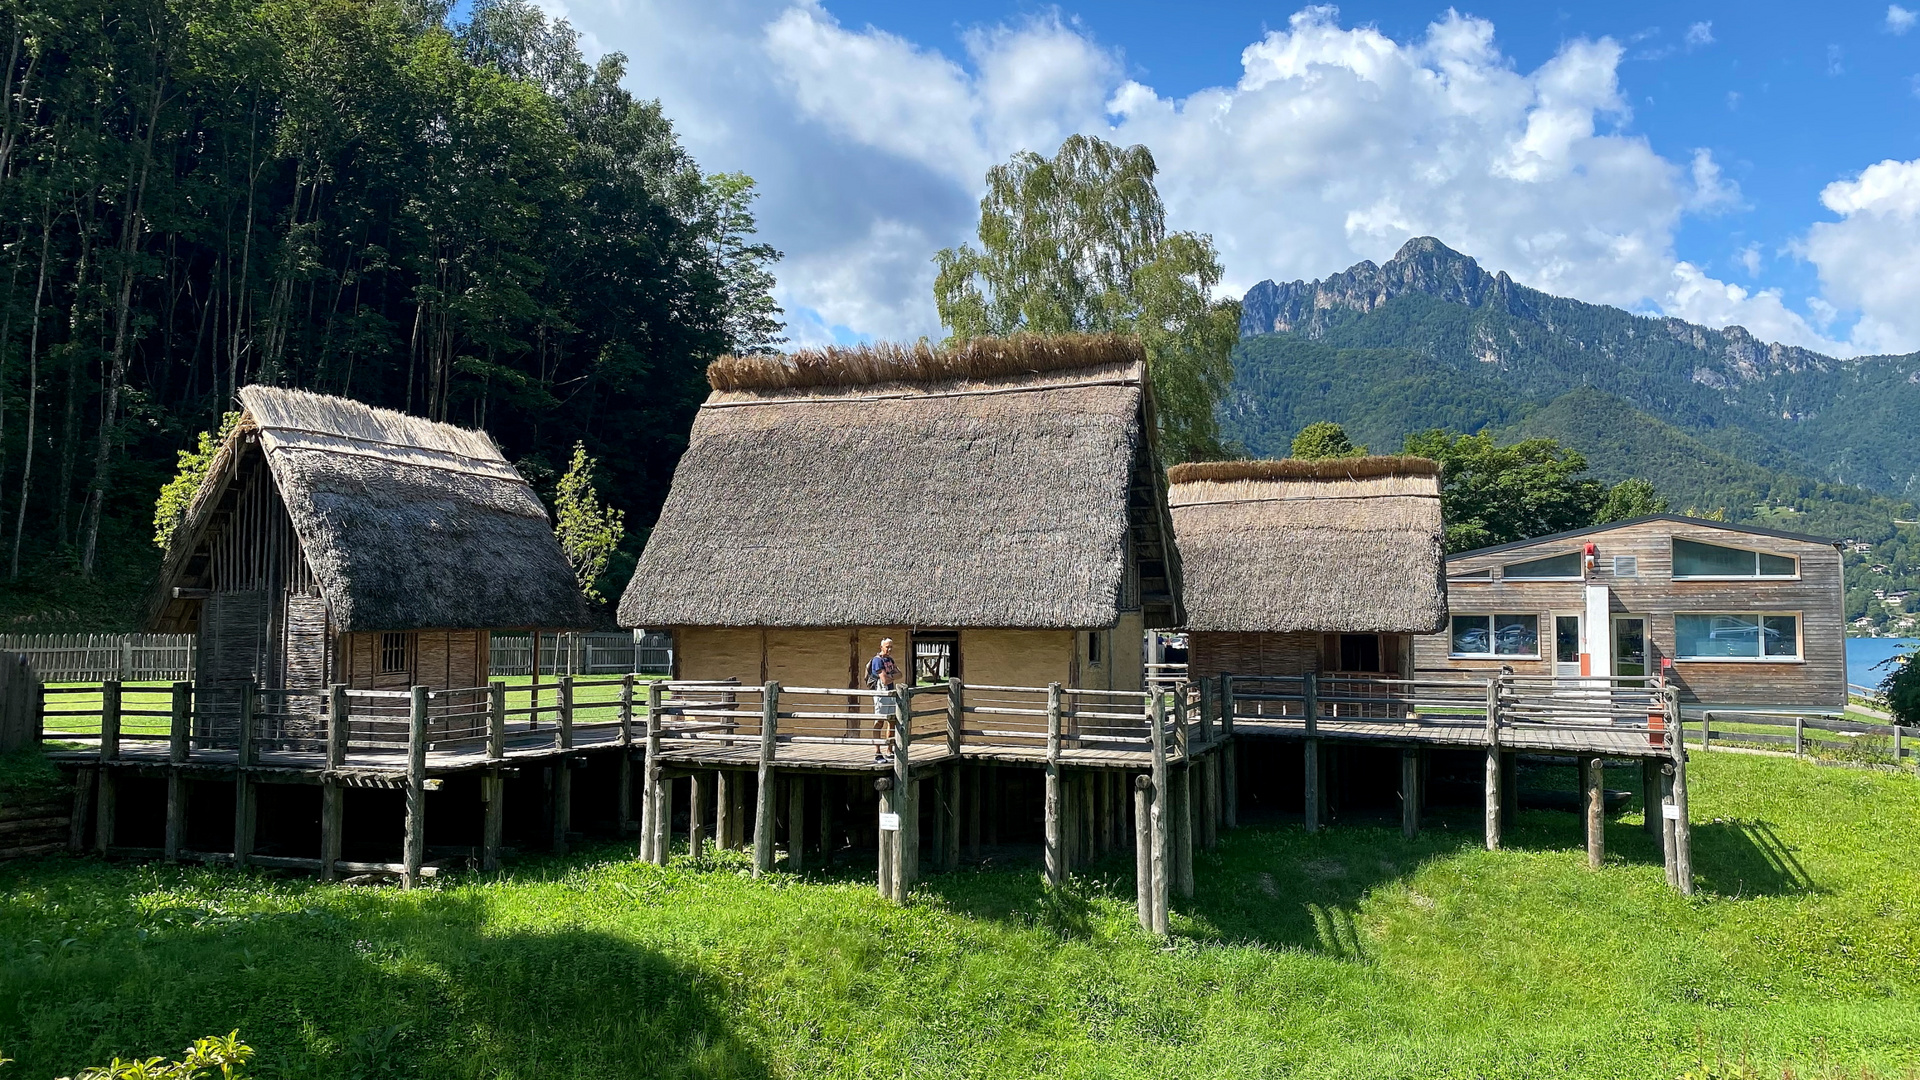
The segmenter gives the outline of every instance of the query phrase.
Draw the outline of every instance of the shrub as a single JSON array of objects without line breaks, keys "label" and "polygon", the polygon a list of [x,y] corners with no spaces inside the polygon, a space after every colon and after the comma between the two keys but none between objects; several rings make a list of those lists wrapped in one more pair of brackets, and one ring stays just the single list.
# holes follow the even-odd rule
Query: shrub
[{"label": "shrub", "polygon": [[75,1076],[60,1080],[211,1080],[216,1075],[223,1080],[241,1080],[245,1074],[242,1066],[253,1056],[253,1049],[239,1040],[235,1030],[225,1037],[211,1036],[195,1040],[180,1060],[168,1062],[159,1057],[142,1060],[122,1060],[117,1057],[107,1066],[85,1069]]}]

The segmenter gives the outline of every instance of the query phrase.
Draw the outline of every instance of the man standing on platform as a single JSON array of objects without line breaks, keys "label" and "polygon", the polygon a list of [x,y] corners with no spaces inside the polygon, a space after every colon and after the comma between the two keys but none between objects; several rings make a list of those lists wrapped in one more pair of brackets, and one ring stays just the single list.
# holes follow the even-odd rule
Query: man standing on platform
[{"label": "man standing on platform", "polygon": [[[882,638],[878,652],[869,662],[867,669],[867,689],[884,691],[874,698],[875,726],[875,738],[885,740],[886,748],[892,745],[891,723],[897,721],[895,691],[899,686],[900,671],[892,655],[894,643],[892,638]],[[876,746],[874,761],[883,763],[892,759],[883,746]]]}]

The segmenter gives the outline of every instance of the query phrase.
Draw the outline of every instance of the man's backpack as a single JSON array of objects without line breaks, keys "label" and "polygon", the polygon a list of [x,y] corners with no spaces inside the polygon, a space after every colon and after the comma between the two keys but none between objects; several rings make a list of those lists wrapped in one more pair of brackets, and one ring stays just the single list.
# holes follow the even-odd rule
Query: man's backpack
[{"label": "man's backpack", "polygon": [[871,658],[867,667],[866,680],[866,688],[870,690],[879,690],[880,673],[883,666],[883,658],[877,655]]}]

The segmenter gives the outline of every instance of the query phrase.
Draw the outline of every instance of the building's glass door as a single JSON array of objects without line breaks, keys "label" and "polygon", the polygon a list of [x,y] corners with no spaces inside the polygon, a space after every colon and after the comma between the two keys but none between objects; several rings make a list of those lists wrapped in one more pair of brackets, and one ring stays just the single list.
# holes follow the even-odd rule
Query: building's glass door
[{"label": "building's glass door", "polygon": [[1614,617],[1613,623],[1614,637],[1614,675],[1625,677],[1644,677],[1648,671],[1645,620],[1642,616],[1623,615]]},{"label": "building's glass door", "polygon": [[1581,617],[1577,614],[1556,614],[1553,619],[1554,629],[1554,672],[1557,677],[1580,676],[1581,636]]}]

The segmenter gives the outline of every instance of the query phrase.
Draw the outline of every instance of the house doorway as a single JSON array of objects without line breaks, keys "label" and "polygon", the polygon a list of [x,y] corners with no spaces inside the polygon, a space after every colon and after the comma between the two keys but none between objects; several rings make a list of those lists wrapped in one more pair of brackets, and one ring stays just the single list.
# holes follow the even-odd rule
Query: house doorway
[{"label": "house doorway", "polygon": [[1614,641],[1613,656],[1613,675],[1623,677],[1645,677],[1648,671],[1645,617],[1632,615],[1616,615],[1613,620]]},{"label": "house doorway", "polygon": [[1553,616],[1554,638],[1554,672],[1556,677],[1576,677],[1581,675],[1581,656],[1582,650],[1581,627],[1581,615],[1560,613]]}]

